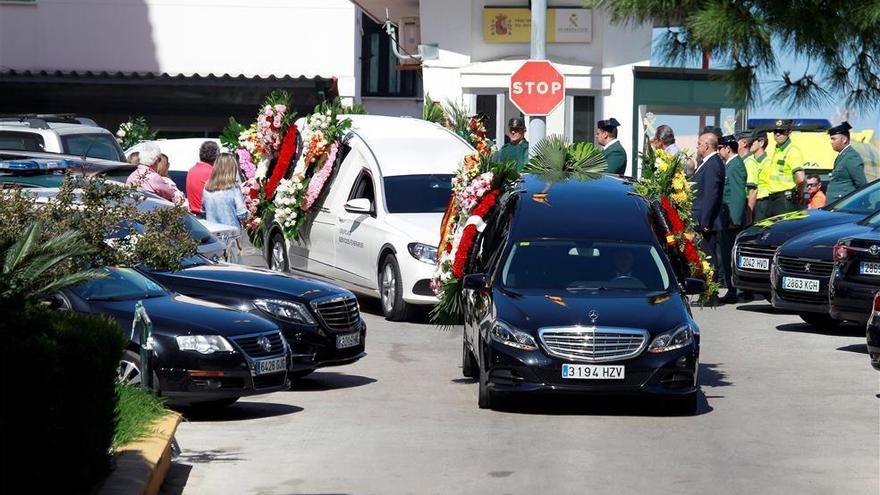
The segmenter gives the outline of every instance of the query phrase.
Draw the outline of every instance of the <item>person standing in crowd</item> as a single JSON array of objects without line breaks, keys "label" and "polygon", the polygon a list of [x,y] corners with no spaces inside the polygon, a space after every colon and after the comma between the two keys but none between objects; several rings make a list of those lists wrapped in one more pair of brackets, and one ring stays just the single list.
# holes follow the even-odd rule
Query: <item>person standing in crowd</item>
[{"label": "person standing in crowd", "polygon": [[206,141],[201,144],[199,151],[199,161],[188,171],[186,179],[186,194],[189,204],[190,212],[198,216],[204,217],[204,212],[202,202],[202,193],[208,180],[212,173],[213,165],[219,153],[219,147],[217,143],[213,141]]},{"label": "person standing in crowd", "polygon": [[834,162],[831,178],[827,188],[827,196],[830,201],[834,201],[847,194],[861,187],[867,183],[864,171],[864,159],[850,146],[850,132],[851,126],[845,121],[838,125],[828,130],[832,147],[838,154]]},{"label": "person standing in crowd", "polygon": [[167,155],[163,153],[160,156],[160,160],[157,165],[157,173],[161,176],[163,180],[173,191],[173,202],[176,204],[181,205],[186,202],[186,197],[177,187],[173,180],[169,176],[170,163]]},{"label": "person standing in crowd", "polygon": [[701,249],[709,256],[709,261],[717,270],[718,266],[715,253],[717,236],[722,227],[721,220],[721,209],[725,179],[725,166],[718,154],[718,137],[713,133],[707,132],[700,135],[698,142],[697,151],[702,160],[698,166],[692,178],[696,192],[692,207],[692,216],[702,237]]},{"label": "person standing in crowd", "polygon": [[245,219],[248,213],[239,182],[238,165],[236,158],[231,153],[221,153],[216,159],[212,167],[211,174],[205,185],[202,195],[202,204],[208,221],[238,228],[242,227],[240,222]]},{"label": "person standing in crowd", "polygon": [[525,137],[525,124],[523,119],[519,118],[511,118],[508,123],[508,132],[509,142],[504,145],[496,154],[495,159],[499,161],[513,161],[517,163],[517,169],[522,170],[529,158],[529,144]]},{"label": "person standing in crowd", "polygon": [[732,254],[735,238],[746,222],[747,199],[746,194],[746,169],[742,159],[738,153],[738,141],[734,135],[723,136],[719,143],[718,154],[725,163],[725,176],[721,214],[721,229],[718,240],[720,265],[723,270],[723,279],[728,290],[726,294],[720,301],[724,303],[737,303],[737,291],[733,284],[732,261]]},{"label": "person standing in crowd", "polygon": [[598,122],[595,135],[599,145],[603,147],[603,151],[607,164],[607,173],[621,175],[626,174],[627,162],[627,157],[624,149],[617,139],[620,123],[614,118]]},{"label": "person standing in crowd", "polygon": [[139,156],[139,163],[136,168],[126,180],[126,186],[134,186],[137,190],[152,193],[173,202],[174,192],[164,181],[157,171],[157,167],[161,158],[162,153],[159,147],[152,143],[147,143],[141,148]]},{"label": "person standing in crowd", "polygon": [[808,198],[808,208],[823,208],[826,204],[826,197],[821,188],[821,181],[820,176],[813,174],[807,176],[806,185]]},{"label": "person standing in crowd", "polygon": [[672,155],[680,154],[680,150],[676,144],[675,136],[672,128],[669,125],[663,124],[658,126],[651,144],[654,149],[663,149]]},{"label": "person standing in crowd", "polygon": [[[775,148],[767,163],[761,167],[758,177],[758,199],[756,207],[756,220],[760,220],[781,214],[797,210],[801,202],[804,180],[804,173],[803,169],[804,161],[802,153],[799,148],[792,143],[790,137],[793,124],[791,120],[777,120],[773,133],[776,144]],[[762,198],[761,190],[766,191],[767,196]]]},{"label": "person standing in crowd", "polygon": [[743,225],[744,227],[752,223],[753,218],[753,211],[750,206],[749,201],[752,192],[756,187],[756,180],[757,162],[753,159],[751,149],[754,140],[752,131],[741,131],[735,135],[737,140],[738,154],[742,160],[746,171],[746,205],[744,214]]},{"label": "person standing in crowd", "polygon": [[748,204],[752,224],[759,220],[756,209],[758,200],[767,196],[766,188],[763,190],[758,188],[758,179],[761,174],[762,169],[767,162],[767,156],[766,149],[768,140],[765,132],[757,132],[753,134],[752,143],[750,149],[750,155],[744,160],[747,172]]}]

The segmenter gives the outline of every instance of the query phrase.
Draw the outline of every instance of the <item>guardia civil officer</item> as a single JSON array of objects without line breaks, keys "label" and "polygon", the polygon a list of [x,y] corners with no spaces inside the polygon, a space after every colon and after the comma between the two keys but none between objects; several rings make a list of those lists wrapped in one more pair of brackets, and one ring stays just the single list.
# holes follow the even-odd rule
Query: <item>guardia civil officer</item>
[{"label": "guardia civil officer", "polygon": [[607,173],[622,175],[626,172],[627,160],[626,152],[617,139],[620,123],[614,118],[598,121],[595,136],[599,145],[603,147],[603,152],[608,166]]},{"label": "guardia civil officer", "polygon": [[766,132],[754,132],[752,142],[750,149],[750,154],[744,161],[746,167],[747,173],[748,205],[751,215],[752,222],[760,220],[756,211],[758,200],[767,197],[769,193],[764,189],[758,189],[758,177],[760,176],[762,169],[768,161],[768,155],[766,151],[768,140]]},{"label": "guardia civil officer", "polygon": [[758,200],[756,208],[756,220],[762,219],[797,210],[800,206],[804,182],[804,159],[801,150],[791,142],[791,136],[793,124],[793,120],[777,120],[773,132],[775,147],[769,158],[769,162],[762,167],[758,177],[758,191],[764,188],[767,192],[767,197]]},{"label": "guardia civil officer", "polygon": [[747,172],[743,161],[738,152],[738,141],[735,135],[723,136],[719,142],[718,149],[718,154],[725,163],[725,175],[721,213],[721,229],[718,239],[720,266],[723,270],[723,279],[728,289],[727,294],[719,300],[723,303],[737,303],[737,292],[732,283],[732,254],[735,238],[745,224],[747,215],[746,180]]},{"label": "guardia civil officer", "polygon": [[839,125],[828,130],[830,137],[832,148],[839,153],[835,160],[826,196],[829,203],[861,187],[867,182],[864,172],[864,162],[861,156],[850,145],[850,132],[851,126],[845,121]]},{"label": "guardia civil officer", "polygon": [[529,157],[529,144],[525,137],[525,124],[522,118],[511,118],[508,124],[508,132],[509,142],[504,145],[496,154],[495,159],[499,161],[513,161],[517,163],[517,169],[522,170]]}]

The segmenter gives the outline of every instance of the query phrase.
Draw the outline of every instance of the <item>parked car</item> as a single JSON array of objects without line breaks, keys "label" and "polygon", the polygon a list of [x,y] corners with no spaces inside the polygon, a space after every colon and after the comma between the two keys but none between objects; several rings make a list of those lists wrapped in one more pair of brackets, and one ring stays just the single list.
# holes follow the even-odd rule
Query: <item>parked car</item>
[{"label": "parked car", "polygon": [[753,291],[765,295],[769,300],[771,292],[770,281],[770,266],[777,248],[790,239],[800,234],[836,225],[855,223],[880,209],[880,181],[875,181],[820,209],[807,209],[781,215],[767,219],[745,229],[737,236],[734,248],[733,282],[736,288]]},{"label": "parked car", "polygon": [[286,240],[279,225],[273,225],[268,229],[265,255],[269,268],[284,271],[290,269],[326,278],[356,293],[380,298],[384,315],[391,320],[405,320],[414,305],[432,305],[437,302],[429,283],[436,264],[439,226],[451,193],[451,181],[456,165],[474,149],[460,137],[439,125],[417,119],[359,115],[351,115],[352,127],[346,135],[338,168],[327,187],[326,197],[312,209],[317,211],[312,222],[301,231],[301,239]]},{"label": "parked car", "polygon": [[97,125],[94,120],[69,114],[23,114],[19,115],[0,117],[0,150],[11,150],[59,153],[125,162],[125,156],[114,135],[109,131]]},{"label": "parked car", "polygon": [[[483,249],[463,283],[466,290],[462,373],[479,381],[478,405],[482,408],[494,407],[499,393],[550,392],[657,395],[665,397],[683,412],[694,413],[697,407],[700,331],[692,316],[686,295],[704,292],[706,283],[697,279],[678,279],[655,230],[654,215],[648,203],[633,193],[632,183],[610,176],[584,182],[572,180],[551,184],[527,174],[522,187],[503,200],[477,241]],[[546,203],[530,200],[534,193],[547,193]],[[583,221],[584,212],[590,212],[590,222]]]},{"label": "parked car", "polygon": [[873,305],[871,315],[868,322],[866,331],[867,337],[867,346],[869,357],[871,364],[876,370],[880,371],[880,294],[876,294],[873,300]]},{"label": "parked car", "polygon": [[872,314],[875,295],[880,289],[880,233],[876,230],[880,225],[880,215],[875,215],[862,222],[867,226],[871,226],[872,230],[841,239],[833,249],[834,267],[829,287],[829,312],[831,317],[837,320],[846,320],[863,323],[867,322]]},{"label": "parked car", "polygon": [[175,183],[180,191],[186,193],[186,176],[188,172],[199,160],[199,151],[201,144],[207,141],[212,141],[220,145],[219,139],[213,138],[180,138],[178,139],[162,139],[142,142],[135,145],[125,151],[125,155],[128,156],[134,152],[139,152],[146,143],[152,143],[157,145],[160,149],[169,158],[169,170],[168,175]]},{"label": "parked car", "polygon": [[365,356],[366,323],[362,320],[356,298],[351,292],[309,277],[280,273],[246,266],[212,262],[200,256],[194,256],[184,261],[184,268],[178,271],[151,271],[143,267],[139,269],[166,287],[179,293],[246,311],[271,321],[280,328],[291,348],[290,370],[292,378],[300,378],[321,367],[350,364]]},{"label": "parked car", "polygon": [[129,343],[120,364],[120,379],[135,383],[143,382],[140,348],[140,334],[136,332],[134,322],[137,302],[141,302],[152,325],[150,366],[154,374],[153,385],[158,394],[173,403],[196,404],[207,407],[222,407],[233,403],[241,397],[285,389],[289,386],[287,371],[290,357],[287,343],[276,325],[256,315],[173,293],[135,270],[128,268],[104,268],[105,277],[58,292],[51,302],[56,308],[84,313],[105,315],[117,321],[128,336]]},{"label": "parked car", "polygon": [[125,162],[88,158],[84,159],[78,156],[49,153],[10,151],[0,149],[0,185],[18,185],[22,187],[59,187],[67,172],[88,177],[99,176],[123,184],[136,167]]}]

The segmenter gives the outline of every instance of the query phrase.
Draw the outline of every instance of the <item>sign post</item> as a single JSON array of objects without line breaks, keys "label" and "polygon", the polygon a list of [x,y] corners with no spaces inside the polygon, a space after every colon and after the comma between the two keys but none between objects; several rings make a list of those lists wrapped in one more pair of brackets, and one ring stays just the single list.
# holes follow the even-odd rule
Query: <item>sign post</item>
[{"label": "sign post", "polygon": [[[531,10],[531,32],[530,55],[531,60],[546,60],[546,22],[547,0],[534,0],[530,2]],[[530,155],[534,155],[534,148],[535,144],[546,136],[546,121],[545,114],[533,114],[526,111],[517,104],[517,105],[523,113],[529,116],[528,128],[530,141]],[[523,70],[528,62],[515,73],[511,79],[511,87],[514,83],[514,77]],[[511,98],[513,101],[513,92],[511,91]]]}]

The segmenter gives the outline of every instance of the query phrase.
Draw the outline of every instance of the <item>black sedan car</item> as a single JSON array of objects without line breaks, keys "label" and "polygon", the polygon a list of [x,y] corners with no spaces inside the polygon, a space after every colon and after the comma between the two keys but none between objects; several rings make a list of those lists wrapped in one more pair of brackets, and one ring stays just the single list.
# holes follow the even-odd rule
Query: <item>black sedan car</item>
[{"label": "black sedan car", "polygon": [[840,322],[829,314],[829,295],[828,289],[834,266],[834,248],[838,241],[842,238],[869,231],[873,228],[860,222],[833,226],[802,234],[788,241],[777,249],[771,268],[772,303],[775,308],[796,312],[805,322],[818,327],[834,327]]},{"label": "black sedan car", "polygon": [[[685,294],[703,292],[705,283],[695,279],[678,280],[655,230],[650,206],[634,193],[630,182],[608,176],[592,181],[567,181],[550,184],[526,174],[524,187],[503,201],[481,235],[482,254],[465,277],[465,317],[463,347],[463,374],[479,379],[479,407],[492,407],[498,393],[551,392],[658,395],[667,397],[676,407],[690,414],[696,410],[698,387],[699,330],[693,318]],[[584,221],[583,211],[591,212],[589,221]]]},{"label": "black sedan car", "polygon": [[764,294],[769,298],[771,292],[770,281],[770,266],[777,248],[790,239],[800,234],[832,226],[857,222],[880,209],[880,181],[875,181],[821,209],[808,209],[781,215],[759,222],[741,232],[737,237],[733,255],[733,280],[735,287]]},{"label": "black sedan car", "polygon": [[139,268],[166,287],[179,293],[246,311],[271,321],[281,329],[291,348],[292,354],[290,369],[292,378],[302,377],[321,367],[350,364],[365,356],[366,324],[361,317],[356,297],[347,290],[307,277],[281,273],[247,266],[210,261],[200,256],[194,256],[184,261],[184,268],[178,271],[158,271]]},{"label": "black sedan car", "polygon": [[92,314],[103,314],[115,319],[129,336],[130,344],[120,365],[120,378],[133,383],[141,383],[140,334],[136,335],[134,322],[136,305],[140,300],[153,327],[150,340],[154,388],[158,394],[173,403],[197,404],[204,407],[219,407],[231,404],[241,397],[285,389],[289,386],[287,370],[290,357],[287,343],[276,325],[261,317],[212,303],[172,293],[134,269],[124,268],[105,268],[106,276],[62,291],[55,296],[53,303],[57,308]]},{"label": "black sedan car", "polygon": [[864,323],[868,321],[872,314],[875,295],[880,289],[880,233],[876,229],[880,224],[880,215],[875,215],[866,220],[864,224],[874,228],[868,231],[840,240],[833,250],[835,262],[829,288],[830,316],[838,320],[846,320]]}]

